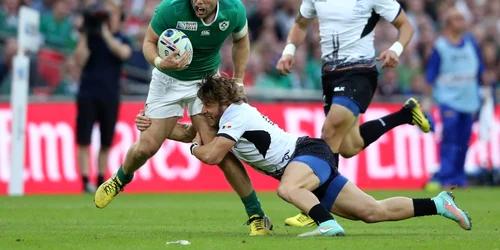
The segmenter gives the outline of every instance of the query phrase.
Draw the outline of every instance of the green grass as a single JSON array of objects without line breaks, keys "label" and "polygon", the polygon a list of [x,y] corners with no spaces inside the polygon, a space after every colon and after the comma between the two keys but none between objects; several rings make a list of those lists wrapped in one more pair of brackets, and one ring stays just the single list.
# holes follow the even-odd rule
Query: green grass
[{"label": "green grass", "polygon": [[[298,239],[296,235],[309,229],[284,227],[283,223],[284,219],[297,213],[294,207],[282,201],[274,193],[260,193],[259,196],[266,212],[274,222],[275,227],[272,236],[256,237],[248,237],[249,228],[243,223],[247,220],[242,204],[235,194],[229,193],[205,194],[160,194],[136,195],[120,194],[105,210],[96,209],[93,204],[93,196],[88,195],[76,196],[50,196],[0,197],[0,249],[254,249],[423,249],[477,249],[486,250],[500,249],[500,189],[473,189],[455,191],[457,203],[471,214],[474,225],[472,231],[464,231],[454,222],[438,216],[415,218],[406,221],[372,224],[338,219],[348,236],[336,238],[320,238]],[[379,199],[399,195],[414,197],[429,197],[435,194],[421,192],[368,192]],[[176,241],[182,239],[191,241],[191,245],[166,245],[166,241]]]}]

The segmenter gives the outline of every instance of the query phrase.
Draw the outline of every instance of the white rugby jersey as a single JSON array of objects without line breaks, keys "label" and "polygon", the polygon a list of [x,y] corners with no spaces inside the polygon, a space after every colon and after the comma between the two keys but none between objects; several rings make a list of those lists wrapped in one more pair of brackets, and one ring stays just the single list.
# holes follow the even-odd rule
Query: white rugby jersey
[{"label": "white rugby jersey", "polygon": [[390,22],[394,21],[401,11],[401,5],[395,0],[303,0],[300,9],[300,14],[304,17],[310,19],[318,17],[320,29],[321,44],[322,56],[324,67],[328,70],[353,66],[369,66],[375,64],[375,56],[374,39],[375,27],[381,16]]},{"label": "white rugby jersey", "polygon": [[219,130],[217,136],[223,136],[236,142],[232,151],[238,158],[244,161],[258,171],[271,176],[280,176],[295,150],[296,143],[298,138],[291,134],[287,133],[263,115],[255,108],[245,103],[241,104],[231,104],[222,115],[219,124]]}]

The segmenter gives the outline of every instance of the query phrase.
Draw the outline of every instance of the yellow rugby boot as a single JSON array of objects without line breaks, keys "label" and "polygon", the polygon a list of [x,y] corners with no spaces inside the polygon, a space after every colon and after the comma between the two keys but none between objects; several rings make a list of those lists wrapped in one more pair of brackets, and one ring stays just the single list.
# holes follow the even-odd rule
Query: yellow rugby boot
[{"label": "yellow rugby boot", "polygon": [[95,194],[95,196],[94,201],[97,208],[101,208],[101,209],[107,206],[113,199],[116,195],[122,191],[123,191],[123,185],[115,174],[105,182],[104,183],[100,185]]},{"label": "yellow rugby boot", "polygon": [[428,133],[431,129],[431,125],[430,122],[421,110],[419,102],[414,98],[410,98],[404,103],[404,108],[408,109],[411,111],[412,119],[412,125],[417,125],[424,133]]},{"label": "yellow rugby boot", "polygon": [[273,227],[271,220],[266,216],[261,216],[257,214],[253,215],[252,215],[246,223],[246,224],[250,226],[250,236],[256,236],[269,235]]},{"label": "yellow rugby boot", "polygon": [[317,226],[313,219],[312,219],[306,214],[302,212],[302,213],[299,214],[293,217],[290,217],[285,220],[285,226],[300,227],[308,227]]}]

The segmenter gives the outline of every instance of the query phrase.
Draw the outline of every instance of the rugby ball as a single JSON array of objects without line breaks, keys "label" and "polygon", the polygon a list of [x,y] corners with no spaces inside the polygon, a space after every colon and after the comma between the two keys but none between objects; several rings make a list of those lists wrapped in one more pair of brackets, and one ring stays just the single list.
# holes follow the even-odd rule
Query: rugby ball
[{"label": "rugby ball", "polygon": [[193,50],[191,42],[187,35],[181,31],[176,29],[167,29],[160,35],[157,43],[158,53],[161,58],[167,57],[171,53],[177,49],[180,53],[175,57],[180,57],[186,52],[190,52],[190,55],[188,65],[191,63],[193,55]]}]

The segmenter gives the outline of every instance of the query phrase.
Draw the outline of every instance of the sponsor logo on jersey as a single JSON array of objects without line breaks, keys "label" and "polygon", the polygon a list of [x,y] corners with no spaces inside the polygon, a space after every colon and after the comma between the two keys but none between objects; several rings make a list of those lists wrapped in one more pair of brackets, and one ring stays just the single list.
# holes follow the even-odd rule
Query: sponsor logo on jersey
[{"label": "sponsor logo on jersey", "polygon": [[228,19],[227,21],[223,21],[219,22],[219,28],[221,31],[225,31],[229,26],[230,22]]},{"label": "sponsor logo on jersey", "polygon": [[221,128],[225,129],[229,129],[233,126],[229,125],[226,125]]},{"label": "sponsor logo on jersey", "polygon": [[183,30],[193,31],[197,31],[197,22],[182,21],[178,21],[177,24],[176,29]]},{"label": "sponsor logo on jersey", "polygon": [[290,155],[290,150],[286,150],[288,151],[284,154],[280,163],[284,163],[286,161],[288,162],[290,160],[290,156],[289,153]]},{"label": "sponsor logo on jersey", "polygon": [[345,90],[345,87],[335,87],[334,90],[334,92],[341,92]]},{"label": "sponsor logo on jersey", "polygon": [[210,30],[204,30],[202,31],[201,32],[201,36],[210,36]]}]

